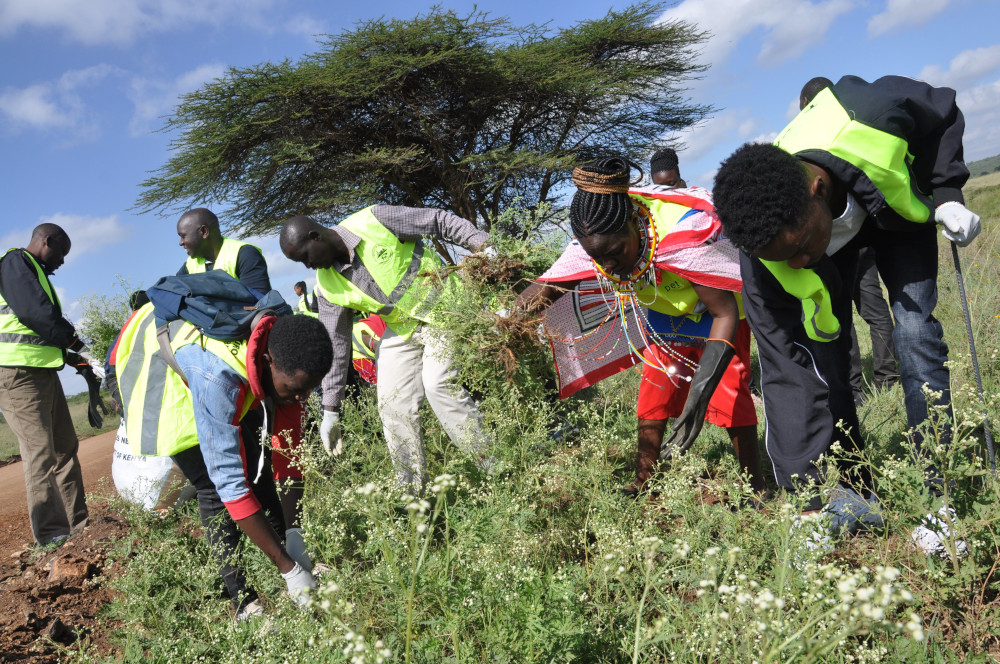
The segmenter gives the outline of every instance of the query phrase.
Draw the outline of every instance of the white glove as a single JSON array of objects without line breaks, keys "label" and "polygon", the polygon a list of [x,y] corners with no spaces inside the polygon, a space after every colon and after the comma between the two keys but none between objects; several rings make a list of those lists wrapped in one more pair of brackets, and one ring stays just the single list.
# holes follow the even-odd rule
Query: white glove
[{"label": "white glove", "polygon": [[308,605],[310,592],[316,588],[316,582],[311,573],[307,571],[297,562],[294,567],[289,572],[281,574],[282,578],[286,581],[287,588],[290,596],[295,603],[304,608]]},{"label": "white glove", "polygon": [[336,457],[341,455],[343,451],[343,440],[340,422],[340,415],[338,412],[325,410],[321,424],[320,433],[324,448],[328,455]]},{"label": "white glove", "polygon": [[942,234],[948,239],[963,247],[969,245],[981,231],[980,216],[967,209],[963,204],[956,201],[949,201],[938,206],[935,212],[935,221],[945,227]]},{"label": "white glove", "polygon": [[106,374],[103,363],[94,358],[87,350],[82,350],[77,353],[89,364],[97,377],[102,380],[105,378]]},{"label": "white glove", "polygon": [[498,249],[493,245],[488,245],[484,247],[482,252],[485,257],[492,260],[496,258],[499,254]]},{"label": "white glove", "polygon": [[291,558],[308,572],[312,572],[313,566],[312,562],[307,554],[303,537],[303,531],[301,527],[287,529],[285,532],[285,548],[290,558]]}]

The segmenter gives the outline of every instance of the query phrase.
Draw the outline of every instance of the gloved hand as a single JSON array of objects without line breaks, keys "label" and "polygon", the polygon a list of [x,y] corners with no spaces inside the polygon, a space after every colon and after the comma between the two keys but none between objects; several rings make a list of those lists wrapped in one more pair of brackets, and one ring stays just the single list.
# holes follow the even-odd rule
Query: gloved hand
[{"label": "gloved hand", "polygon": [[93,370],[94,374],[102,381],[105,377],[105,371],[103,363],[94,358],[87,349],[84,349],[78,352],[79,356],[85,360]]},{"label": "gloved hand", "polygon": [[956,201],[951,201],[941,204],[936,208],[934,217],[936,222],[945,227],[941,234],[959,246],[968,246],[981,231],[981,224],[979,216],[966,208],[963,204]]},{"label": "gloved hand", "polygon": [[285,530],[285,548],[290,558],[291,558],[308,572],[312,572],[313,564],[306,551],[302,528],[296,527]]},{"label": "gloved hand", "polygon": [[85,379],[88,387],[88,421],[93,428],[100,428],[103,424],[102,412],[106,416],[109,412],[100,394],[101,380],[96,376],[92,367],[84,357],[82,353],[68,353],[67,358],[67,364],[73,366],[77,373]]},{"label": "gloved hand", "polygon": [[324,410],[323,418],[321,424],[320,433],[324,448],[328,455],[335,457],[340,456],[343,451],[343,440],[340,422],[340,413],[333,411]]},{"label": "gloved hand", "polygon": [[660,460],[667,460],[688,450],[697,438],[702,428],[709,402],[724,373],[735,353],[734,348],[726,342],[718,339],[709,339],[702,354],[698,368],[691,382],[689,393],[681,414],[674,422],[672,435],[661,443]]},{"label": "gloved hand", "polygon": [[485,257],[492,260],[496,258],[499,254],[498,250],[493,244],[488,244],[482,248],[482,252]]},{"label": "gloved hand", "polygon": [[310,572],[305,570],[298,562],[289,572],[281,574],[282,578],[286,581],[287,588],[290,596],[295,603],[304,608],[308,605],[309,599],[309,595],[316,587],[316,581]]}]

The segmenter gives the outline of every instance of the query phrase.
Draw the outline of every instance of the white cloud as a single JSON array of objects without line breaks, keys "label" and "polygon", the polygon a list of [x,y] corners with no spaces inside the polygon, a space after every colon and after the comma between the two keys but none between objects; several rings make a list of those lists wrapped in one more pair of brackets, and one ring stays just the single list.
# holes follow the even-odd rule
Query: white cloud
[{"label": "white cloud", "polygon": [[109,76],[121,74],[121,70],[110,65],[102,64],[83,69],[66,71],[59,79],[34,84],[24,88],[6,87],[0,94],[0,118],[9,130],[17,132],[27,129],[38,130],[57,130],[72,133],[76,139],[94,138],[99,130],[96,116],[88,110],[81,95],[81,91],[96,86]]},{"label": "white cloud", "polygon": [[322,23],[304,14],[296,14],[287,20],[276,20],[268,11],[274,9],[287,9],[288,0],[3,0],[0,4],[0,37],[8,36],[22,29],[53,30],[64,35],[68,40],[90,46],[113,45],[123,46],[131,44],[144,35],[165,32],[189,26],[202,24],[223,28],[238,23],[267,33],[279,30],[308,37],[324,31]]},{"label": "white cloud", "polygon": [[329,33],[329,30],[323,22],[304,14],[296,14],[286,21],[283,26],[285,31],[290,34],[299,35],[314,41],[316,37]]},{"label": "white cloud", "polygon": [[695,161],[710,154],[718,146],[725,144],[735,147],[746,140],[757,131],[757,121],[748,115],[748,109],[731,109],[717,115],[710,119],[679,135],[683,140],[685,147],[681,157],[684,162]]},{"label": "white cloud", "polygon": [[967,50],[960,53],[951,60],[947,71],[936,65],[928,65],[921,70],[918,78],[934,85],[951,87],[957,90],[963,89],[981,77],[991,73],[1000,66],[1000,44],[992,46]]},{"label": "white cloud", "polygon": [[791,120],[800,113],[799,102],[799,98],[791,99],[786,110],[785,116],[786,120]]},{"label": "white cloud", "polygon": [[888,0],[885,11],[875,15],[868,22],[868,35],[874,37],[899,28],[918,26],[924,24],[941,11],[949,4],[950,0]]},{"label": "white cloud", "polygon": [[707,30],[713,33],[704,47],[701,61],[716,66],[724,62],[742,39],[752,33],[763,31],[764,38],[756,60],[761,64],[774,65],[799,55],[811,45],[823,38],[836,18],[854,7],[854,0],[824,0],[814,3],[807,0],[771,0],[765,3],[754,0],[684,0],[681,4],[664,12],[659,21],[680,19],[696,24],[699,29]]},{"label": "white cloud", "polygon": [[225,75],[226,67],[220,63],[204,64],[169,81],[138,77],[132,80],[128,95],[136,108],[129,127],[132,136],[139,136],[155,129],[159,118],[170,113],[178,102],[181,95],[196,90],[207,82]]},{"label": "white cloud", "polygon": [[[98,217],[83,215],[58,213],[39,218],[38,224],[53,223],[64,229],[71,241],[71,250],[66,262],[72,261],[93,250],[100,249],[127,239],[131,234],[131,227],[121,222],[117,215]],[[7,247],[26,247],[30,240],[31,230],[22,229],[5,234],[0,240],[0,245]]]},{"label": "white cloud", "polygon": [[145,33],[161,32],[192,24],[205,23],[222,26],[231,21],[253,22],[262,10],[272,5],[272,0],[201,0],[195,3],[188,0],[5,0],[0,5],[0,36],[7,36],[22,28],[53,29],[62,33],[71,40],[87,45],[128,45]]},{"label": "white cloud", "polygon": [[989,83],[958,93],[957,101],[964,114],[966,122],[966,129],[963,141],[966,161],[972,161],[1000,154],[1000,79]]}]

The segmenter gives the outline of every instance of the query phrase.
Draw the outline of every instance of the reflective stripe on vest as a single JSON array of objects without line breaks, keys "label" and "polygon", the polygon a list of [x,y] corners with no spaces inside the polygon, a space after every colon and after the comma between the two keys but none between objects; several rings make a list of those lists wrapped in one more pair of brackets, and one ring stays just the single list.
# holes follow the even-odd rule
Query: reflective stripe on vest
[{"label": "reflective stripe on vest", "polygon": [[[247,246],[248,243],[224,237],[218,254],[216,258],[213,262],[213,269],[224,271],[234,278],[238,278],[236,273],[238,254],[240,250],[243,246]],[[185,264],[189,274],[201,273],[205,272],[206,259],[202,258],[193,258],[189,257]],[[260,249],[253,245],[249,245],[258,251],[262,253]]]},{"label": "reflective stripe on vest", "polygon": [[408,338],[420,322],[428,322],[430,313],[441,292],[441,288],[434,285],[433,277],[416,279],[419,273],[436,273],[442,262],[433,251],[427,251],[422,240],[403,242],[381,224],[374,214],[373,206],[355,213],[339,224],[361,239],[355,250],[365,267],[388,300],[381,302],[371,297],[333,268],[317,270],[317,287],[329,302],[361,312],[379,314],[400,337]]},{"label": "reflective stripe on vest", "polygon": [[[0,297],[0,366],[12,366],[60,369],[64,363],[64,350],[52,345],[20,321],[1,294]],[[56,307],[61,307],[58,298],[41,266],[29,252],[19,249],[9,249],[5,255],[4,259],[14,259],[10,254],[15,251],[21,251],[35,269],[39,282],[49,299]]]},{"label": "reflective stripe on vest", "polygon": [[[145,456],[169,456],[199,444],[190,389],[166,363],[161,356],[152,304],[146,304],[137,312],[122,331],[115,357],[119,387],[125,412],[126,431],[130,447],[137,454]],[[169,323],[171,349],[175,352],[184,346],[196,343],[223,360],[243,377],[248,376],[245,362],[247,343],[230,344],[202,336],[194,326],[180,320]],[[244,401],[240,419],[250,410],[254,400],[250,397]]]},{"label": "reflective stripe on vest", "polygon": [[816,95],[813,101],[792,120],[774,141],[775,145],[794,155],[814,150],[827,152],[849,163],[864,173],[882,195],[889,206],[904,219],[918,223],[929,222],[933,211],[930,197],[918,190],[910,169],[913,159],[906,140],[853,119],[829,87]]},{"label": "reflective stripe on vest", "polygon": [[775,277],[786,292],[800,300],[803,312],[802,321],[806,333],[811,339],[822,342],[830,341],[838,338],[840,331],[840,324],[832,309],[832,298],[822,278],[813,270],[808,268],[796,269],[789,267],[785,261],[771,261],[759,260]]}]

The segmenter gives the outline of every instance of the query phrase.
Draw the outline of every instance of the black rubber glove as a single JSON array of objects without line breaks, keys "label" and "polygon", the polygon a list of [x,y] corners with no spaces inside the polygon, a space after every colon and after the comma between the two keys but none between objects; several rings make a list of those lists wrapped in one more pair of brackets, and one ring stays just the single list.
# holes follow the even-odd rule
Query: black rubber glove
[{"label": "black rubber glove", "polygon": [[688,396],[681,414],[675,421],[672,428],[673,432],[661,445],[660,460],[668,460],[675,454],[686,452],[697,438],[702,428],[709,402],[724,373],[735,353],[734,348],[723,340],[709,339],[702,354],[698,369],[692,379]]},{"label": "black rubber glove", "polygon": [[100,428],[103,424],[102,411],[105,416],[109,412],[100,395],[101,380],[96,375],[87,360],[75,353],[69,353],[67,357],[67,364],[73,366],[77,373],[81,375],[87,383],[89,400],[88,407],[88,421],[93,428]]}]

